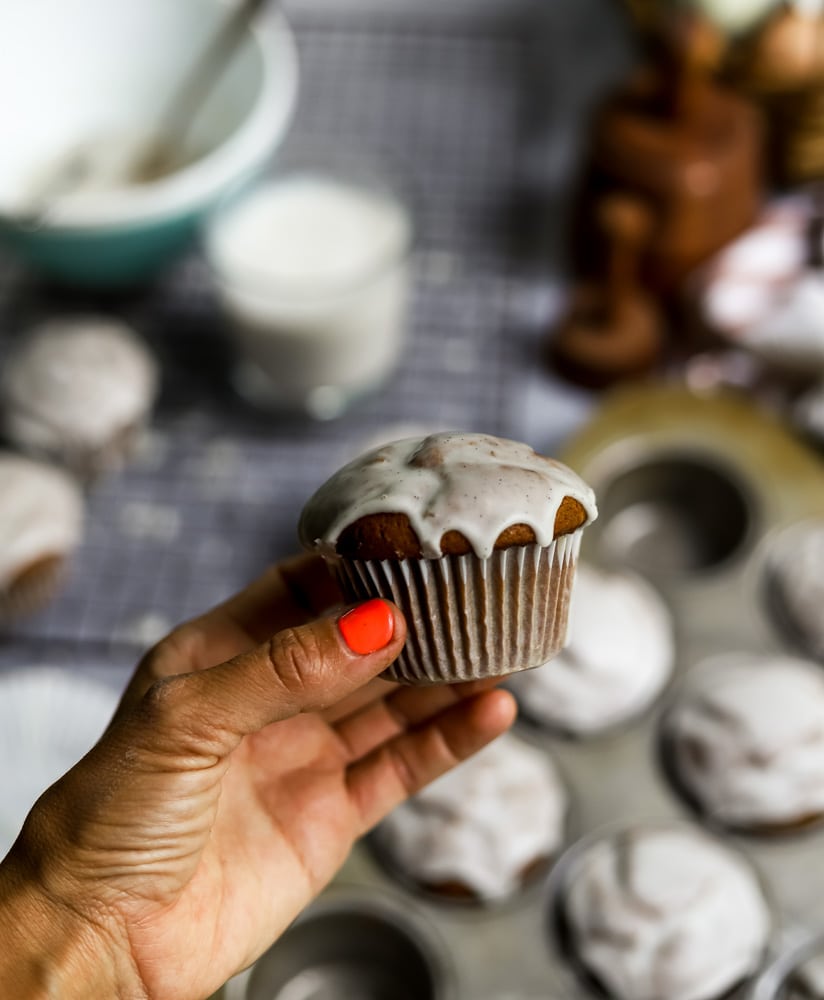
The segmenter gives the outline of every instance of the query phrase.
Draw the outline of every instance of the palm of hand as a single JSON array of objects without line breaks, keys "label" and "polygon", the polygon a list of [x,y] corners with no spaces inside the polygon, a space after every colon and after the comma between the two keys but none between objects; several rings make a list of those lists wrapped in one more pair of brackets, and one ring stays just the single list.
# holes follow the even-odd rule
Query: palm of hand
[{"label": "palm of hand", "polygon": [[[209,802],[208,809],[189,818],[184,854],[180,854],[182,828],[177,827],[176,848],[159,867],[152,845],[170,817],[144,815],[124,831],[128,840],[150,846],[144,863],[155,872],[150,884],[165,888],[146,899],[139,852],[131,875],[132,888],[117,905],[129,927],[133,958],[150,996],[170,998],[204,995],[255,958],[334,875],[361,829],[357,810],[350,798],[345,771],[346,759],[334,730],[319,716],[309,715],[287,720],[245,740],[222,775],[197,771],[197,790],[190,782],[185,794],[201,796]],[[180,983],[186,983],[185,992],[177,992]]]},{"label": "palm of hand", "polygon": [[[113,947],[126,954],[135,979],[120,994],[178,1000],[199,1000],[257,957],[331,879],[356,840],[403,799],[501,733],[514,716],[512,698],[483,684],[397,689],[379,680],[365,683],[400,650],[402,636],[392,640],[383,659],[342,655],[336,626],[326,623],[324,642],[297,672],[281,676],[264,640],[309,620],[340,598],[319,560],[305,559],[273,571],[237,597],[172,634],[142,661],[107,734],[86,758],[46,794],[32,814],[16,849],[18,860],[37,868],[47,893],[94,924]],[[271,700],[276,721],[226,729],[225,703],[237,700],[257,720],[258,702]]]}]

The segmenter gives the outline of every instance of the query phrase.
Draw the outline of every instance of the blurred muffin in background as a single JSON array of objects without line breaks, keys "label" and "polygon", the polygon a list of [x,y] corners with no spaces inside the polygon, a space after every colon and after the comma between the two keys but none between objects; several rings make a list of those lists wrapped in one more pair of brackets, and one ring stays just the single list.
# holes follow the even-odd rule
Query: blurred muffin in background
[{"label": "blurred muffin in background", "polygon": [[707,264],[696,283],[698,312],[705,330],[713,336],[750,353],[778,373],[800,383],[813,382],[824,373],[824,287],[820,267],[824,249],[822,241],[822,206],[817,198],[795,196],[780,199],[767,205],[757,222],[737,239],[726,246]]},{"label": "blurred muffin in background", "polygon": [[518,892],[532,876],[545,871],[564,843],[568,800],[566,789],[549,755],[511,734],[505,734],[394,810],[379,826],[372,838],[378,854],[400,877],[439,897],[489,903],[507,898]]},{"label": "blurred muffin in background", "polygon": [[69,557],[81,540],[84,508],[82,495],[74,480],[61,470],[8,452],[0,452],[0,623],[35,611],[46,604],[58,587]]},{"label": "blurred muffin in background", "polygon": [[556,907],[566,954],[597,995],[620,1000],[713,1000],[740,995],[734,991],[759,970],[771,931],[771,914],[758,880],[745,858],[697,828],[641,824],[605,836],[580,849],[572,859]]},{"label": "blurred muffin in background", "polygon": [[158,378],[157,364],[146,346],[123,322],[103,317],[74,317],[50,320],[26,333],[6,362],[2,376],[3,428],[8,439],[20,448],[36,456],[60,462],[86,481],[125,462],[149,416],[157,392]]},{"label": "blurred muffin in background", "polygon": [[671,617],[661,597],[648,582],[633,573],[605,571],[583,563],[579,566],[571,603],[570,628],[567,647],[549,664],[511,676],[508,682],[524,713],[535,722],[575,736],[593,735],[642,713],[660,693],[673,673],[675,646]]},{"label": "blurred muffin in background", "polygon": [[767,834],[797,830],[824,818],[824,675],[815,664],[783,655],[746,654],[710,661],[674,704],[664,721],[664,756],[677,784],[705,817],[738,831]]}]

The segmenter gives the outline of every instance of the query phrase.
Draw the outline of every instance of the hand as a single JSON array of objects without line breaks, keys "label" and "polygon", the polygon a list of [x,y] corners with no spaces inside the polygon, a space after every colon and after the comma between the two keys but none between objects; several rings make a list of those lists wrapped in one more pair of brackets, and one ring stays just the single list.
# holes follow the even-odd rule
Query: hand
[{"label": "hand", "polygon": [[[387,646],[359,656],[345,644],[336,615],[328,612],[341,598],[321,560],[306,556],[272,569],[252,586],[213,611],[177,629],[142,660],[109,729],[95,748],[38,801],[0,872],[0,996],[36,996],[33,981],[45,996],[157,997],[163,1000],[200,1000],[257,957],[332,878],[356,840],[402,800],[504,731],[515,717],[511,695],[479,685],[398,688],[373,678],[397,656],[405,639],[405,625],[399,611],[390,604],[395,628]],[[55,969],[32,928],[41,929],[40,941],[60,936]]]}]

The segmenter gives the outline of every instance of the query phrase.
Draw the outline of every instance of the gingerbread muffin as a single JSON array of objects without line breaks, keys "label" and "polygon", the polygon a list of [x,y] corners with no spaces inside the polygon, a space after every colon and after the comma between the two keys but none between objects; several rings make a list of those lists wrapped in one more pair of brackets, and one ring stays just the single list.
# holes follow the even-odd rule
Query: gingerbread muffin
[{"label": "gingerbread muffin", "polygon": [[3,451],[0,455],[0,623],[35,611],[46,603],[58,586],[69,557],[81,540],[84,509],[82,494],[72,479],[59,469]]},{"label": "gingerbread muffin", "polygon": [[597,516],[592,490],[574,473],[559,462],[537,454],[527,445],[482,434],[442,433],[395,442],[366,453],[333,475],[305,505],[298,530],[303,545],[324,554],[350,600],[381,597],[394,601],[404,613],[410,631],[403,653],[387,672],[388,678],[407,683],[455,682],[507,674],[544,663],[559,652],[566,640],[569,601],[583,528]]},{"label": "gingerbread muffin", "polygon": [[760,834],[785,833],[801,829],[824,819],[824,675],[815,663],[783,655],[745,653],[710,659],[672,706],[663,723],[664,760],[678,787],[705,817],[732,830]]},{"label": "gingerbread muffin", "polygon": [[380,859],[395,875],[439,899],[461,900],[473,903],[490,903],[510,898],[535,878],[544,873],[561,850],[565,838],[568,801],[566,788],[550,756],[511,733],[506,733],[392,811],[372,835],[372,843]]},{"label": "gingerbread muffin", "polygon": [[760,969],[771,932],[771,913],[757,877],[743,856],[696,828],[678,825],[638,824],[578,845],[558,865],[566,868],[556,901],[556,914],[564,954],[592,992],[612,1000],[724,1000]]},{"label": "gingerbread muffin", "polygon": [[3,431],[20,450],[63,464],[86,481],[122,464],[130,454],[148,418],[157,390],[158,376],[157,365],[147,346],[124,324],[112,319],[91,316],[53,319],[34,328],[23,337],[7,361],[1,379]]}]

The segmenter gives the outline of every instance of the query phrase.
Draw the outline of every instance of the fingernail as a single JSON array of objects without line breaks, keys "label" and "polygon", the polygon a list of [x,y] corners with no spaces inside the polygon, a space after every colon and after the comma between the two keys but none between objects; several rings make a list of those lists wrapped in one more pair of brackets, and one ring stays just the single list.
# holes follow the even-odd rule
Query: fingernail
[{"label": "fingernail", "polygon": [[385,647],[392,639],[394,632],[394,617],[390,607],[384,600],[372,599],[346,613],[339,619],[338,624],[343,637],[350,650],[357,654],[369,654]]}]

